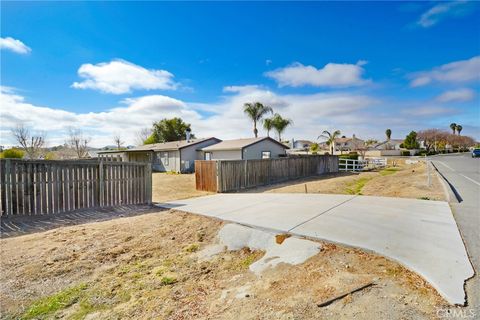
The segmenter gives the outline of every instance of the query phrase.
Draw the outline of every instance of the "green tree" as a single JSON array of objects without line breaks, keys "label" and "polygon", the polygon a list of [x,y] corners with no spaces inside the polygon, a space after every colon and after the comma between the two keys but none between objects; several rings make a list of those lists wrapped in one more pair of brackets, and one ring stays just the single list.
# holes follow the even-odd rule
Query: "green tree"
[{"label": "green tree", "polygon": [[457,133],[456,132],[457,124],[455,123],[451,123],[450,125],[450,129],[451,129],[453,134]]},{"label": "green tree", "polygon": [[419,144],[417,140],[417,134],[415,131],[411,131],[406,137],[403,143],[403,147],[407,149],[417,149],[419,148]]},{"label": "green tree", "polygon": [[391,136],[392,132],[391,129],[387,129],[385,132],[388,142],[391,138]]},{"label": "green tree", "polygon": [[[163,119],[160,121],[154,123],[153,126],[152,135],[145,140],[144,144],[158,143],[174,141],[182,140],[186,140],[186,132],[191,129],[191,125],[184,122],[181,118],[176,117],[171,119]],[[192,133],[191,138],[195,138]]]},{"label": "green tree", "polygon": [[319,144],[317,143],[312,143],[310,146],[310,150],[312,153],[313,154],[317,154],[319,149]]},{"label": "green tree", "polygon": [[278,141],[281,142],[281,135],[285,130],[287,127],[293,124],[293,120],[284,118],[279,114],[277,113],[273,116],[272,120],[272,124],[273,128],[277,133],[278,137]]},{"label": "green tree", "polygon": [[334,149],[335,139],[337,139],[341,134],[340,130],[336,130],[332,133],[326,130],[322,132],[322,134],[317,138],[322,138],[326,139],[326,143],[329,147],[330,145],[330,151],[333,156],[334,153]]},{"label": "green tree", "polygon": [[244,112],[253,122],[253,130],[255,137],[258,137],[258,133],[257,124],[266,114],[271,113],[273,112],[272,108],[268,106],[264,106],[262,103],[258,102],[255,102],[251,103],[245,103],[244,106]]},{"label": "green tree", "polygon": [[22,159],[24,156],[25,152],[19,149],[15,148],[9,148],[11,149],[4,150],[1,154],[1,158],[11,158]]},{"label": "green tree", "polygon": [[266,131],[267,129],[267,135],[269,138],[269,133],[273,128],[273,119],[271,118],[267,118],[263,120],[263,126]]},{"label": "green tree", "polygon": [[456,130],[458,134],[459,136],[463,128],[461,125],[456,125]]}]

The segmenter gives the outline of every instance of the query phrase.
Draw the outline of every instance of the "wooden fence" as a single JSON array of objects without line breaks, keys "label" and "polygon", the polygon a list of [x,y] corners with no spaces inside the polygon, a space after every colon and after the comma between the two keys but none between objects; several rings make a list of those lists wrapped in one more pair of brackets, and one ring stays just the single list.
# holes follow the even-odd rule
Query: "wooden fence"
[{"label": "wooden fence", "polygon": [[254,160],[227,160],[205,161],[196,161],[195,165],[196,175],[196,185],[198,190],[202,190],[216,192],[228,192],[286,181],[325,173],[338,172],[338,156],[326,156],[295,156],[286,158]]},{"label": "wooden fence", "polygon": [[152,194],[151,181],[151,166],[143,163],[139,163],[93,160],[71,160],[63,161],[0,159],[0,207],[2,216],[52,214],[71,211],[84,208],[105,207],[132,204],[144,204],[151,203]]}]

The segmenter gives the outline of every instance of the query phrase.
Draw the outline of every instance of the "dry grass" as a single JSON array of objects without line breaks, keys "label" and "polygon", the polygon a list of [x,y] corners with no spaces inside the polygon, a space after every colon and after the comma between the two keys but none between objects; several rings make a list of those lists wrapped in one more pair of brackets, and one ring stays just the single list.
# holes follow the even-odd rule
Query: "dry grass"
[{"label": "dry grass", "polygon": [[197,191],[195,187],[195,174],[183,174],[161,173],[153,173],[152,186],[153,186],[152,195],[153,202],[163,202],[207,195],[212,193],[202,191]]},{"label": "dry grass", "polygon": [[[344,318],[369,319],[431,319],[436,307],[443,303],[436,293],[419,277],[387,259],[357,250],[324,243],[322,252],[298,266],[282,265],[268,271],[258,279],[247,267],[264,254],[246,249],[223,253],[209,261],[200,262],[196,258],[197,251],[212,243],[223,222],[209,218],[172,211],[160,211],[144,215],[62,228],[45,232],[1,240],[0,299],[3,319],[57,318],[76,319],[88,318],[111,319],[127,318],[138,319],[223,319],[244,318],[281,319]],[[324,299],[375,278],[377,285],[324,308],[319,308],[315,305]]]},{"label": "dry grass", "polygon": [[409,165],[399,161],[396,167],[391,167],[381,170],[358,173],[340,173],[304,179],[266,187],[262,187],[250,190],[248,192],[298,193],[305,193],[305,187],[308,193],[339,194],[360,194],[364,195],[408,198],[438,200],[445,200],[446,198],[440,180],[436,173],[432,169],[432,185],[428,188],[427,181],[426,165],[422,162]]}]

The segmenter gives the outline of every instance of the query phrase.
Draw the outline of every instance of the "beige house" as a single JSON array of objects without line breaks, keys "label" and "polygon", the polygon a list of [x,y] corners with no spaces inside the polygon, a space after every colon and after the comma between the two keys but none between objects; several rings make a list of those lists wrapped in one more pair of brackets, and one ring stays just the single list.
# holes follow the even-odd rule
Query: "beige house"
[{"label": "beige house", "polygon": [[253,138],[229,140],[225,140],[201,149],[203,153],[203,160],[242,160],[265,159],[273,159],[286,156],[286,151],[289,147],[269,137],[260,137],[258,138]]},{"label": "beige house", "polygon": [[152,164],[152,170],[162,172],[171,171],[185,173],[194,171],[194,164],[195,160],[203,160],[203,154],[200,149],[220,142],[222,140],[212,137],[211,138],[184,140],[145,145],[122,151],[108,151],[98,152],[100,158],[105,157],[121,157],[123,161],[138,162],[147,162]]}]

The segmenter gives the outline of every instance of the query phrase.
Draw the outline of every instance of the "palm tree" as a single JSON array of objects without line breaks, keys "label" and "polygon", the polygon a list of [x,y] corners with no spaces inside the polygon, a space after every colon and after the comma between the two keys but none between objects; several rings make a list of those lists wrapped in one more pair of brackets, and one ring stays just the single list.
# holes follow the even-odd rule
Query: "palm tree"
[{"label": "palm tree", "polygon": [[451,129],[453,134],[455,134],[457,126],[457,124],[455,123],[451,123],[450,125],[450,129]]},{"label": "palm tree", "polygon": [[458,134],[459,136],[463,128],[461,125],[456,125],[456,130]]},{"label": "palm tree", "polygon": [[388,141],[390,141],[392,132],[391,129],[387,129],[385,132],[386,136]]},{"label": "palm tree", "polygon": [[265,120],[264,118],[263,125],[264,129],[268,130],[267,131],[267,135],[269,138],[269,133],[273,128],[273,118],[266,118]]},{"label": "palm tree", "polygon": [[334,149],[335,139],[337,139],[341,134],[342,133],[338,130],[337,130],[332,133],[326,130],[322,132],[322,134],[316,139],[322,138],[326,139],[326,143],[330,146],[330,150],[332,155],[334,154]]},{"label": "palm tree", "polygon": [[277,132],[278,136],[278,141],[281,142],[281,135],[285,130],[287,127],[293,124],[293,121],[289,119],[283,118],[280,114],[276,113],[272,118],[272,123],[273,129]]},{"label": "palm tree", "polygon": [[257,136],[258,138],[258,133],[257,124],[261,119],[264,116],[268,113],[272,113],[272,108],[268,106],[264,106],[264,105],[258,102],[254,102],[252,103],[245,103],[244,106],[244,113],[253,121],[254,127],[253,131],[256,138]]}]

